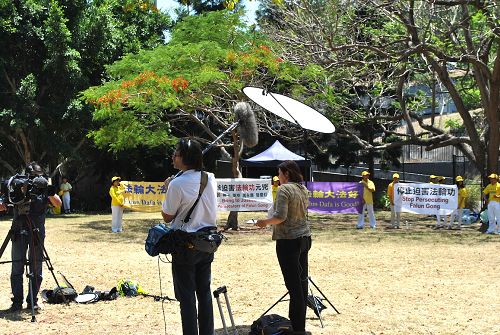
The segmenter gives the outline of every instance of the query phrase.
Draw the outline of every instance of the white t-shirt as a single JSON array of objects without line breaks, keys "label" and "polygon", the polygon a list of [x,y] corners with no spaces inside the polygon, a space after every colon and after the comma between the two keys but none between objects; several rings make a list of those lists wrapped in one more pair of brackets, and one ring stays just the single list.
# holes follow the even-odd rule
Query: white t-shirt
[{"label": "white t-shirt", "polygon": [[176,215],[172,221],[171,228],[177,230],[179,229],[188,232],[195,232],[204,227],[209,227],[216,226],[217,210],[217,187],[215,178],[212,173],[208,173],[208,181],[206,186],[198,203],[191,214],[191,220],[187,223],[183,222],[188,212],[196,200],[199,192],[201,175],[201,171],[188,170],[171,181],[168,188],[165,199],[162,206],[162,211],[169,215]]}]

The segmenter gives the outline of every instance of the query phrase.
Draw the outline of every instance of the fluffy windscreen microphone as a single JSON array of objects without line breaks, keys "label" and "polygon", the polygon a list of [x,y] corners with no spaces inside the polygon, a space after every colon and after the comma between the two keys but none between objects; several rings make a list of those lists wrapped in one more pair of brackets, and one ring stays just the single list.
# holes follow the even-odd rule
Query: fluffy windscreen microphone
[{"label": "fluffy windscreen microphone", "polygon": [[246,146],[250,147],[254,147],[258,142],[258,128],[255,116],[248,102],[238,102],[234,108],[234,112],[238,123],[238,130],[241,140]]}]

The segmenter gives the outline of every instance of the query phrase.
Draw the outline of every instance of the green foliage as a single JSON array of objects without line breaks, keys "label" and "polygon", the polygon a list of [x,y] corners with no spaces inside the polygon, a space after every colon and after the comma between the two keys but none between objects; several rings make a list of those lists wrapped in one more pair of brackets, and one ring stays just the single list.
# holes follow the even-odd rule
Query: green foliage
[{"label": "green foliage", "polygon": [[467,197],[465,201],[465,208],[467,208],[475,211],[479,211],[481,207],[481,202],[482,194],[481,185],[479,180],[474,180],[469,183],[466,182],[465,186],[467,190]]},{"label": "green foliage", "polygon": [[[241,12],[219,11],[185,18],[174,27],[169,44],[150,51],[142,51],[137,54],[130,54],[107,68],[108,74],[113,79],[97,87],[93,87],[83,92],[82,98],[88,103],[94,106],[94,119],[99,125],[99,129],[88,134],[99,147],[108,149],[115,152],[139,146],[154,146],[172,143],[171,129],[173,124],[184,134],[202,137],[201,124],[190,124],[194,119],[191,115],[200,111],[211,110],[222,111],[231,109],[232,105],[241,95],[241,90],[245,84],[263,77],[277,77],[281,81],[290,76],[290,65],[275,55],[260,36],[255,38],[241,23]],[[217,120],[227,122],[227,116],[218,115]],[[126,127],[117,127],[118,123]]]},{"label": "green foliage", "polygon": [[383,191],[380,195],[374,199],[375,201],[374,206],[377,208],[381,208],[386,210],[390,209],[390,202],[389,198],[387,194],[387,191]]},{"label": "green foliage", "polygon": [[447,119],[444,124],[445,128],[449,128],[451,132],[452,131],[460,132],[465,130],[464,126],[462,121],[458,119]]},{"label": "green foliage", "polygon": [[170,26],[170,18],[157,10],[149,0],[95,0],[91,1],[77,0],[73,1],[59,0],[28,0],[12,1],[2,0],[0,4],[0,72],[2,76],[0,85],[0,166],[10,171],[0,170],[0,175],[10,174],[23,168],[27,161],[40,160],[43,165],[55,166],[67,158],[79,158],[75,150],[85,138],[85,131],[91,127],[89,109],[76,99],[79,91],[102,82],[105,66],[129,52],[156,46],[163,42],[163,31]]}]

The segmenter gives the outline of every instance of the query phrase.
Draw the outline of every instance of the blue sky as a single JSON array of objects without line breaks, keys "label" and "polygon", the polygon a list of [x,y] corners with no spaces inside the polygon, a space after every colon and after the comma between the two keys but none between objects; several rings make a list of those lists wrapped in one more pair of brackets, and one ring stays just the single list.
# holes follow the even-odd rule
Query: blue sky
[{"label": "blue sky", "polygon": [[[251,24],[255,23],[255,12],[258,8],[259,4],[259,0],[251,0],[253,1],[245,0],[241,0],[244,5],[245,5],[247,13],[247,20],[249,24]],[[157,5],[159,9],[165,10],[172,14],[173,14],[173,9],[174,9],[179,6],[178,2],[177,2],[173,0],[157,0]]]}]

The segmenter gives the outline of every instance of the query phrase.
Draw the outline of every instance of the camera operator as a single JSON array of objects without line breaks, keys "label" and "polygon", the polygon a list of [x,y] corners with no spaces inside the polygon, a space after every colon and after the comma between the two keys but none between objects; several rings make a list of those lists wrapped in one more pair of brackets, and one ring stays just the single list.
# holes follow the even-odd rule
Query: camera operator
[{"label": "camera operator", "polygon": [[[173,166],[182,172],[175,179],[170,178],[165,181],[167,192],[162,208],[162,215],[165,222],[172,222],[171,227],[172,229],[190,233],[196,232],[206,227],[216,227],[217,193],[216,181],[212,173],[208,173],[208,182],[191,214],[191,220],[185,223],[186,216],[196,202],[200,190],[202,163],[202,153],[200,145],[197,141],[182,138],[179,142],[173,155]],[[210,285],[211,279],[211,265],[215,254],[196,250],[194,248],[180,247],[172,256],[172,271],[175,297],[180,303],[183,335],[214,335],[213,309]],[[198,300],[198,311],[196,304]]]},{"label": "camera operator", "polygon": [[[32,162],[27,167],[25,172],[27,179],[27,183],[22,187],[22,191],[26,194],[25,200],[14,203],[12,227],[12,270],[11,274],[12,304],[9,310],[13,312],[21,310],[23,302],[23,281],[24,267],[26,263],[26,253],[28,252],[30,279],[30,284],[33,291],[29,292],[26,301],[30,310],[32,301],[35,310],[39,309],[37,302],[37,296],[42,280],[43,250],[43,246],[45,235],[45,217],[48,200],[48,180],[42,176],[43,172],[40,166],[36,162]],[[33,300],[31,300],[31,292],[33,295]]]}]

